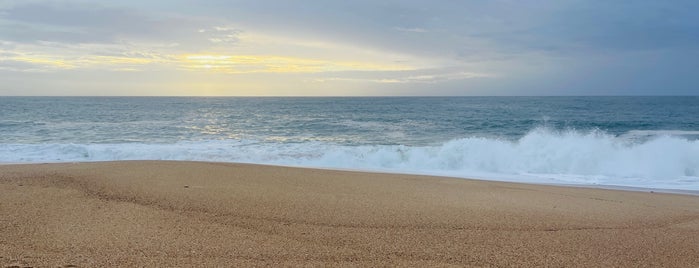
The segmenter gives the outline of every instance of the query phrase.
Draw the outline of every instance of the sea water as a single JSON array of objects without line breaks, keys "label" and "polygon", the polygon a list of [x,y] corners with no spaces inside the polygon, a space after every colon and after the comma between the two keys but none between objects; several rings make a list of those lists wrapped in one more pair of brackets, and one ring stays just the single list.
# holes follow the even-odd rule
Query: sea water
[{"label": "sea water", "polygon": [[698,191],[699,187],[699,97],[443,97],[283,98],[139,97],[0,97],[0,163],[23,163],[128,160],[184,160],[236,162],[452,176],[535,183],[618,186]]}]

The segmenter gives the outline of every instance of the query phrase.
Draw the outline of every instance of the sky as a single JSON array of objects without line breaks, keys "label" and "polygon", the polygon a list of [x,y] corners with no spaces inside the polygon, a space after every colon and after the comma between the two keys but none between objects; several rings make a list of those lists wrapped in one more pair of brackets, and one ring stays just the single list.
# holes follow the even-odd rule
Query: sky
[{"label": "sky", "polygon": [[540,1],[493,0],[431,1],[358,0],[348,1],[317,0],[277,1],[193,0],[145,1],[140,0],[100,1],[62,0],[58,1],[0,0],[0,96],[22,95],[61,96],[426,96],[595,95],[699,95],[699,0],[654,1],[562,0]]}]

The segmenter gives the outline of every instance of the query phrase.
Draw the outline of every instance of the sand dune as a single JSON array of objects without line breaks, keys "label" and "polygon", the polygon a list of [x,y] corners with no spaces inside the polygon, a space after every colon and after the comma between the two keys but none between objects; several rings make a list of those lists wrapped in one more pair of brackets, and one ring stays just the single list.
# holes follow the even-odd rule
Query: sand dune
[{"label": "sand dune", "polygon": [[421,176],[381,174],[251,165],[189,162],[130,161],[94,163],[11,165],[0,166],[0,266],[94,267],[167,266],[192,267],[261,265],[288,266],[558,266],[699,267],[699,196],[519,184]]}]

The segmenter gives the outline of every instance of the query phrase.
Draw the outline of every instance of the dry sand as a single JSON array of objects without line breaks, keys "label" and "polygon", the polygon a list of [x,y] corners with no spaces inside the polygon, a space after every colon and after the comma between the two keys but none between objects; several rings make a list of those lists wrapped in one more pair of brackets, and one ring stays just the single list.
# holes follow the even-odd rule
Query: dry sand
[{"label": "dry sand", "polygon": [[380,174],[219,163],[134,161],[96,163],[13,165],[0,166],[0,267],[71,267],[198,266],[203,267],[226,266],[464,266],[699,267],[699,196],[519,184],[421,176]]}]

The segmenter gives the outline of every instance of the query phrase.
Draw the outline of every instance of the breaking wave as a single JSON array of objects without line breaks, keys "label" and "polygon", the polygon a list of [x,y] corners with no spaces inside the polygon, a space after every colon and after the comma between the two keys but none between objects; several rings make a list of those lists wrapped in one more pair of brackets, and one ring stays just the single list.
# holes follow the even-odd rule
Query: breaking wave
[{"label": "breaking wave", "polygon": [[55,162],[133,160],[188,160],[253,163],[405,173],[440,175],[538,183],[590,184],[670,189],[699,190],[699,140],[687,137],[698,133],[683,131],[631,131],[623,135],[616,136],[597,130],[587,131],[567,130],[559,131],[546,128],[536,128],[517,140],[480,137],[468,137],[452,140],[432,146],[380,145],[343,145],[315,141],[291,143],[248,140],[225,140],[191,141],[166,144],[127,143],[115,144],[0,144],[0,162]]}]

